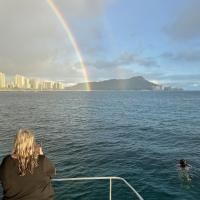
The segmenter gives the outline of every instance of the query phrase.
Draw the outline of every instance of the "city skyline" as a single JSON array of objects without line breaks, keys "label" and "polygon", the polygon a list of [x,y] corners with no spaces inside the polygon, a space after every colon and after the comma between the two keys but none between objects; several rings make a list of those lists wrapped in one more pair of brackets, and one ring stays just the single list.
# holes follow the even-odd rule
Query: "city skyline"
[{"label": "city skyline", "polygon": [[39,78],[32,78],[24,76],[17,74],[14,76],[12,80],[7,80],[6,78],[6,74],[2,72],[0,72],[0,89],[18,89],[37,90],[62,90],[66,87],[65,86],[63,83],[55,81],[49,80],[43,80]]},{"label": "city skyline", "polygon": [[[151,81],[161,84],[169,85],[183,88],[187,90],[200,90],[200,50],[199,46],[200,40],[200,18],[198,10],[200,3],[198,0],[182,0],[172,1],[157,0],[149,2],[144,0],[93,0],[92,2],[88,0],[78,1],[80,0],[53,0],[54,5],[59,8],[63,18],[63,22],[68,24],[73,37],[81,54],[86,67],[88,70],[88,76],[90,81],[99,81],[114,78],[125,78],[140,75]],[[18,73],[31,77],[41,77],[42,79],[59,80],[64,83],[69,84],[73,84],[85,81],[82,69],[76,52],[73,46],[69,36],[61,23],[46,1],[32,0],[28,1],[24,0],[15,1],[10,1],[0,0],[0,23],[1,27],[0,48],[0,71],[5,72],[9,76],[13,76]]]}]

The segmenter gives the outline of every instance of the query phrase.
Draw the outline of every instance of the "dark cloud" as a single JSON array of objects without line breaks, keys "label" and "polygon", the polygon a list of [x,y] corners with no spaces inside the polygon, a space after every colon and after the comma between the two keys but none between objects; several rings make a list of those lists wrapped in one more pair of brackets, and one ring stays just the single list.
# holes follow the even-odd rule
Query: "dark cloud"
[{"label": "dark cloud", "polygon": [[103,52],[105,53],[107,50],[108,30],[107,30],[104,22],[104,18],[102,18],[109,6],[116,2],[118,0],[66,0],[55,0],[55,2],[58,6],[70,27],[71,30],[76,37],[76,39],[81,50],[85,54],[91,56],[97,56]]},{"label": "dark cloud", "polygon": [[175,83],[173,82],[178,82],[183,84],[185,82],[199,83],[200,81],[200,74],[172,74],[156,73],[149,73],[147,74],[143,74],[146,78],[154,80],[158,80],[158,81],[166,83],[168,82]]},{"label": "dark cloud", "polygon": [[173,61],[189,62],[200,62],[200,50],[193,50],[189,51],[185,51],[176,53],[168,52],[162,54],[161,57],[165,59],[167,59]]},{"label": "dark cloud", "polygon": [[110,68],[125,67],[131,65],[137,65],[145,67],[157,67],[159,66],[157,62],[152,58],[147,57],[143,57],[139,55],[132,53],[125,52],[127,53],[123,53],[118,57],[112,60],[101,60],[97,61],[94,63],[89,63],[90,65],[100,69],[104,69],[104,68],[108,69]]},{"label": "dark cloud", "polygon": [[91,17],[97,17],[102,15],[107,7],[116,1],[116,0],[77,0],[54,0],[54,2],[58,4],[61,8],[64,8],[67,15],[72,16],[78,18],[78,19],[83,18],[91,19]]},{"label": "dark cloud", "polygon": [[185,40],[200,39],[200,14],[199,10],[200,6],[200,1],[198,0],[191,0],[187,2],[185,8],[178,16],[174,21],[173,23],[166,27],[165,26],[165,31],[172,39],[177,40]]},{"label": "dark cloud", "polygon": [[[43,71],[42,66],[46,65],[47,69],[50,60],[54,60],[54,58],[58,53],[58,49],[62,49],[60,50],[63,51],[64,47],[68,48],[70,44],[67,40],[64,43],[59,41],[62,39],[61,27],[59,27],[57,22],[52,15],[52,13],[45,1],[33,0],[21,0],[17,1],[5,0],[0,0],[0,24],[1,28],[0,47],[0,69],[4,71],[9,74],[20,73],[25,74],[29,73]],[[46,71],[47,77],[49,71]],[[66,54],[67,56],[70,54]]]},{"label": "dark cloud", "polygon": [[[74,82],[77,80],[83,80],[83,75],[81,71],[78,71],[75,64],[78,60],[75,52],[62,26],[46,1],[36,0],[0,0],[0,25],[1,29],[0,42],[0,71],[4,72],[8,75],[13,75],[17,73],[29,76],[47,77],[55,79],[64,78],[73,82],[71,78],[74,78]],[[113,0],[63,0],[53,0],[62,11],[63,14],[69,22],[73,22],[74,28],[72,25],[73,32],[77,38],[78,44],[83,52],[94,54],[100,50],[102,46],[102,42],[104,35],[101,33],[104,32],[103,25],[100,20],[100,17]]]},{"label": "dark cloud", "polygon": [[108,70],[101,69],[103,70],[101,70],[96,68],[92,68],[90,71],[90,80],[93,81],[100,81],[108,79],[123,78],[129,78],[136,75],[136,73],[132,70],[134,69],[130,69],[119,67],[115,67],[117,68],[111,68]]}]

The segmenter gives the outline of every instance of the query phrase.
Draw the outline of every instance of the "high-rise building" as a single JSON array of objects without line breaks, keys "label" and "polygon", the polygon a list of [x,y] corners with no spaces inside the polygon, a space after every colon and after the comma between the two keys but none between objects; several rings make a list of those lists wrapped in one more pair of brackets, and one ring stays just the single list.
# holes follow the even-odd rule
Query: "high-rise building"
[{"label": "high-rise building", "polygon": [[31,89],[37,90],[38,88],[39,90],[40,81],[36,79],[31,79],[30,81],[30,85]]},{"label": "high-rise building", "polygon": [[1,72],[0,73],[0,88],[5,88],[6,86],[6,81],[5,74]]},{"label": "high-rise building", "polygon": [[63,84],[59,82],[55,82],[53,86],[53,89],[57,90],[61,90],[64,89],[64,84]]},{"label": "high-rise building", "polygon": [[15,86],[14,82],[10,81],[8,83],[7,81],[7,86],[5,86],[9,89],[14,89],[15,87]]},{"label": "high-rise building", "polygon": [[25,84],[25,77],[20,75],[15,75],[15,87],[20,89],[24,88]]},{"label": "high-rise building", "polygon": [[25,78],[24,81],[24,88],[26,89],[30,89],[31,87],[30,83],[30,79],[29,78]]},{"label": "high-rise building", "polygon": [[44,81],[43,84],[43,89],[47,90],[51,89],[49,90],[53,89],[53,86],[54,82],[50,81]]}]

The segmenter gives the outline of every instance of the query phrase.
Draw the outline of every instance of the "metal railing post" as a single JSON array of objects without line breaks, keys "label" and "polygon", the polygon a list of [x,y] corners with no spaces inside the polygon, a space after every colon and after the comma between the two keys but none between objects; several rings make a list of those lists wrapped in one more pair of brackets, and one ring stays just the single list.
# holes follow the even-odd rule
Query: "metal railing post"
[{"label": "metal railing post", "polygon": [[109,200],[112,200],[112,178],[110,178],[110,189],[109,196]]}]

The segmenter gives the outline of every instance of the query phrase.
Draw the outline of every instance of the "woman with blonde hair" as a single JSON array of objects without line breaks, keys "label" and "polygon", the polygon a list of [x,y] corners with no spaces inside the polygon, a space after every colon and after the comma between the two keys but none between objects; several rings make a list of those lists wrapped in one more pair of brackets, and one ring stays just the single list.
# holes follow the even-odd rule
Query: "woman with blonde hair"
[{"label": "woman with blonde hair", "polygon": [[0,167],[0,180],[4,191],[4,195],[3,199],[5,200],[9,199],[10,200],[53,200],[53,189],[51,185],[51,179],[55,172],[55,168],[46,156],[42,153],[42,148],[37,145],[34,135],[32,132],[26,129],[20,129],[16,135],[14,142],[14,147],[11,155],[6,156],[3,160]]}]

